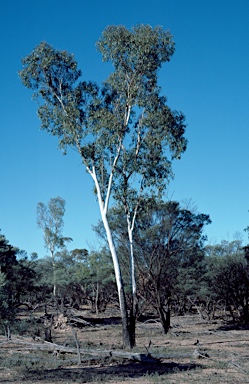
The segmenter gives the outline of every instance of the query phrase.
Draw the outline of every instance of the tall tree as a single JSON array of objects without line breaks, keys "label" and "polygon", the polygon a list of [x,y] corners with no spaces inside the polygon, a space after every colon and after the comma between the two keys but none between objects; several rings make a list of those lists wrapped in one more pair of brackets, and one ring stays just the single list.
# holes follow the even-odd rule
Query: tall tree
[{"label": "tall tree", "polygon": [[184,116],[180,113],[170,110],[166,103],[167,101],[165,97],[160,96],[160,89],[158,85],[158,71],[164,62],[169,61],[174,51],[174,45],[171,35],[160,28],[153,29],[148,25],[135,27],[131,32],[123,27],[107,27],[97,45],[102,54],[105,61],[110,61],[116,70],[107,79],[106,84],[117,93],[118,97],[117,107],[122,106],[121,117],[125,122],[131,116],[130,130],[127,141],[123,147],[118,160],[116,176],[114,183],[114,198],[123,206],[126,216],[128,234],[130,250],[130,271],[132,300],[130,316],[130,334],[132,338],[132,343],[135,344],[135,321],[137,309],[137,300],[134,253],[133,236],[137,214],[142,201],[146,195],[162,193],[166,186],[168,179],[172,174],[171,165],[168,155],[173,159],[179,157],[186,147],[186,141],[183,136],[184,130]]},{"label": "tall tree", "polygon": [[53,287],[53,295],[56,296],[56,268],[55,255],[56,251],[60,249],[65,247],[65,242],[73,240],[68,237],[63,237],[62,233],[64,224],[63,218],[65,213],[65,200],[60,197],[50,199],[47,206],[44,203],[40,202],[37,205],[37,222],[38,226],[42,229],[44,238],[45,246],[46,249],[49,250],[52,262],[53,270],[53,280],[54,278]]},{"label": "tall tree", "polygon": [[142,193],[153,193],[162,192],[171,173],[171,158],[179,158],[186,147],[184,118],[182,114],[172,110],[168,107],[166,98],[160,95],[157,74],[163,63],[169,61],[174,51],[174,44],[171,34],[160,27],[153,28],[148,25],[139,25],[129,30],[122,26],[110,26],[106,28],[97,44],[97,48],[102,54],[104,61],[110,61],[115,68],[101,88],[92,82],[79,81],[81,73],[73,56],[64,51],[59,51],[44,42],[38,45],[23,61],[24,68],[19,73],[24,85],[34,90],[36,97],[43,100],[43,104],[39,107],[38,113],[42,123],[42,128],[48,132],[59,137],[59,146],[66,152],[68,145],[77,150],[87,171],[94,181],[94,190],[97,195],[101,215],[113,261],[119,298],[123,328],[123,345],[133,347],[135,343],[134,313],[131,313],[131,324],[129,324],[126,300],[122,275],[108,220],[108,209],[112,192],[115,199],[122,203],[126,213],[128,233],[130,245],[131,283],[134,301],[136,296],[133,249],[133,229]]}]

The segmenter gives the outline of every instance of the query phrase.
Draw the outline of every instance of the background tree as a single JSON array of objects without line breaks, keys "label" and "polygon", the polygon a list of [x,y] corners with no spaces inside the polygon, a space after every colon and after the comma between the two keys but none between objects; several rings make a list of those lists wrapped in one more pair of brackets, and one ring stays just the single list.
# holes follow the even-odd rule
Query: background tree
[{"label": "background tree", "polygon": [[91,301],[93,311],[98,314],[99,311],[104,311],[108,303],[117,300],[117,296],[114,288],[115,278],[113,267],[111,260],[110,254],[107,249],[104,248],[99,251],[92,251],[89,256],[88,263],[88,274],[89,272],[88,281],[88,291],[90,287],[90,290],[88,296]]},{"label": "background tree", "polygon": [[127,228],[129,243],[131,294],[130,319],[130,335],[133,346],[135,343],[135,323],[137,312],[137,287],[135,275],[134,244],[133,235],[137,216],[142,200],[148,195],[161,194],[166,187],[168,179],[172,174],[171,159],[180,158],[181,153],[186,149],[186,141],[183,136],[185,128],[183,115],[169,108],[165,97],[160,96],[160,89],[158,85],[158,71],[164,62],[169,61],[174,51],[174,44],[171,36],[158,27],[153,30],[149,25],[134,27],[131,32],[124,27],[117,27],[111,26],[105,29],[97,45],[105,61],[110,61],[116,70],[109,76],[106,82],[107,87],[115,91],[118,96],[118,100],[115,104],[123,109],[121,116],[125,122],[131,115],[130,129],[117,162],[116,175],[114,182],[114,199],[122,206],[126,216]]},{"label": "background tree", "polygon": [[71,241],[72,239],[68,237],[63,237],[62,232],[64,224],[63,219],[65,212],[65,200],[60,197],[50,199],[47,206],[43,203],[39,202],[37,206],[37,222],[38,226],[42,229],[44,238],[45,246],[46,249],[49,250],[52,262],[53,270],[53,292],[54,298],[56,295],[56,268],[55,255],[56,251],[60,249],[65,247],[65,242]]},{"label": "background tree", "polygon": [[181,208],[179,203],[172,201],[168,202],[158,201],[153,201],[139,218],[137,230],[135,234],[137,268],[139,272],[139,279],[142,284],[141,294],[145,297],[146,301],[151,303],[158,313],[164,332],[167,333],[170,326],[170,311],[172,299],[180,296],[187,297],[190,288],[193,289],[193,281],[197,276],[201,261],[204,257],[203,248],[203,242],[205,238],[202,233],[204,225],[210,223],[209,216],[204,214],[196,214],[186,209]]},{"label": "background tree", "polygon": [[[141,207],[134,230],[134,250],[139,302],[139,313],[146,308],[154,308],[159,316],[164,332],[168,332],[170,325],[170,307],[173,300],[175,309],[183,308],[188,298],[196,298],[199,294],[202,281],[205,272],[204,247],[205,236],[203,234],[203,227],[211,222],[208,215],[193,212],[187,209],[182,208],[178,202],[172,201],[166,202],[154,199],[150,199],[141,201]],[[129,251],[129,240],[126,235],[125,216],[122,209],[115,208],[110,211],[109,220],[116,247],[119,253],[126,280],[129,279],[129,268],[127,255]],[[104,236],[103,226],[99,223],[95,228],[97,234],[103,238]]]},{"label": "background tree", "polygon": [[0,313],[1,323],[4,328],[6,336],[10,337],[10,324],[13,320],[15,316],[15,305],[12,294],[12,289],[11,285],[13,268],[17,263],[16,254],[18,249],[10,245],[4,235],[0,234],[0,258],[1,278],[0,301]]},{"label": "background tree", "polygon": [[[83,296],[80,288],[78,285],[78,277],[79,271],[82,267],[82,261],[79,261],[77,257],[74,256],[74,253],[70,252],[66,249],[63,249],[57,253],[55,258],[56,262],[56,274],[57,296],[57,303],[60,309],[61,313],[65,313],[64,312],[68,306],[72,307],[77,308],[82,301]],[[88,254],[88,250],[82,250],[86,256]]]},{"label": "background tree", "polygon": [[[186,147],[186,141],[183,136],[185,128],[183,115],[168,108],[166,98],[161,96],[157,81],[158,71],[164,62],[169,61],[174,51],[174,43],[171,35],[160,27],[153,28],[147,25],[138,25],[130,31],[122,26],[111,26],[106,28],[97,44],[104,61],[110,61],[114,67],[114,71],[101,88],[91,82],[79,81],[81,73],[73,56],[66,52],[56,50],[46,43],[42,43],[35,48],[30,55],[22,60],[24,67],[19,73],[23,84],[34,91],[41,104],[38,111],[42,128],[59,138],[59,145],[65,153],[68,146],[74,148],[80,155],[83,163],[94,182],[94,189],[97,196],[101,215],[113,261],[121,311],[124,346],[135,346],[135,320],[136,289],[132,235],[137,212],[142,193],[151,193],[163,190],[167,179],[171,172],[171,158],[179,158]],[[131,283],[133,301],[129,325],[126,299],[121,270],[108,221],[108,209],[112,191],[114,198],[121,202],[125,211],[130,245]]]},{"label": "background tree", "polygon": [[53,268],[51,268],[51,256],[47,256],[42,258],[40,257],[34,261],[34,269],[36,273],[35,285],[35,289],[33,290],[33,294],[30,302],[32,307],[39,305],[42,305],[46,307],[48,303],[54,303],[55,299],[53,292],[54,284],[54,277]]},{"label": "background tree", "polygon": [[207,271],[205,278],[209,287],[209,291],[216,303],[223,303],[223,307],[229,311],[234,321],[236,320],[236,314],[239,315],[239,319],[246,323],[249,323],[249,266],[240,240],[236,240],[231,242],[223,241],[219,244],[207,247],[207,255],[206,259],[207,267]]},{"label": "background tree", "polygon": [[0,287],[0,322],[4,329],[6,336],[10,339],[10,328],[14,321],[17,311],[19,305],[25,302],[26,298],[32,291],[34,285],[35,273],[33,269],[28,265],[26,263],[26,254],[10,244],[4,235],[0,234]]},{"label": "background tree", "polygon": [[186,250],[182,255],[181,260],[176,260],[178,264],[176,280],[172,290],[172,299],[175,314],[179,315],[183,315],[187,312],[191,312],[193,308],[197,309],[199,314],[202,319],[206,316],[210,319],[214,316],[214,302],[210,298],[210,291],[205,279],[206,268],[204,244],[205,237],[203,237],[203,241],[195,246]]},{"label": "background tree", "polygon": [[100,252],[95,251],[89,252],[86,250],[74,250],[70,252],[63,250],[56,255],[57,277],[57,295],[62,312],[68,305],[74,307],[79,307],[80,304],[86,303],[90,304],[93,312],[97,313],[105,310],[106,306],[113,298],[117,299],[115,284],[115,280],[112,262],[110,254],[103,248]]},{"label": "background tree", "polygon": [[[249,261],[249,244],[245,246],[244,247],[244,253],[247,260]],[[248,241],[249,239],[249,226],[248,226],[243,230],[247,233],[248,237]]]}]

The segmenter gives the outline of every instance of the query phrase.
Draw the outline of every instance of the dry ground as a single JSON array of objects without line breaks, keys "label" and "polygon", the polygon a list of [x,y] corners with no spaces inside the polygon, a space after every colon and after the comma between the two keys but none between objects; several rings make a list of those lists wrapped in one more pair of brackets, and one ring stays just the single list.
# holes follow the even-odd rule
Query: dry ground
[{"label": "dry ground", "polygon": [[[186,384],[193,383],[226,384],[249,383],[249,331],[242,327],[236,327],[228,324],[221,320],[213,322],[200,321],[197,315],[172,318],[172,329],[168,335],[163,334],[160,324],[155,320],[137,322],[137,346],[133,352],[145,353],[149,351],[152,356],[167,354],[167,358],[161,358],[161,362],[157,364],[140,363],[114,356],[115,351],[122,351],[120,322],[117,317],[101,318],[89,316],[89,310],[76,314],[83,316],[85,320],[95,323],[93,327],[87,326],[77,330],[77,336],[80,342],[81,350],[108,350],[113,351],[112,356],[95,358],[88,353],[82,354],[82,363],[77,366],[77,356],[72,354],[41,350],[42,341],[38,339],[34,341],[30,336],[12,336],[12,340],[7,343],[4,337],[0,337],[0,383],[35,383],[39,384],[62,383],[120,383],[149,384],[153,383]],[[52,331],[53,343],[75,348],[75,343],[69,326],[63,326]]]}]

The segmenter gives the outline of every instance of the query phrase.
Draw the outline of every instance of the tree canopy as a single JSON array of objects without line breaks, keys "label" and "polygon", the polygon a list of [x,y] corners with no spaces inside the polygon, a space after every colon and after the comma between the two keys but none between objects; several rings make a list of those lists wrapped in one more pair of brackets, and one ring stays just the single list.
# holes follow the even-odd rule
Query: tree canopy
[{"label": "tree canopy", "polygon": [[133,230],[140,201],[145,194],[162,194],[172,173],[171,163],[173,159],[179,158],[186,148],[184,115],[169,108],[166,97],[161,95],[161,90],[158,84],[158,72],[164,62],[169,61],[174,51],[174,44],[171,34],[160,27],[153,28],[148,25],[139,24],[130,30],[123,26],[109,26],[103,32],[97,44],[97,48],[102,55],[103,60],[111,62],[115,69],[101,86],[97,85],[94,81],[80,81],[81,73],[72,54],[55,49],[46,42],[40,43],[29,55],[22,60],[23,68],[19,73],[23,84],[34,91],[34,97],[39,100],[38,112],[42,129],[59,138],[59,146],[65,153],[70,146],[78,152],[87,171],[93,179],[95,192],[97,196],[101,215],[113,260],[123,322],[123,338],[126,345],[134,343],[129,335],[126,304],[121,269],[109,226],[107,214],[111,196],[123,206],[127,220],[127,229],[130,245],[130,257],[133,293],[135,299],[136,289],[133,248]]}]

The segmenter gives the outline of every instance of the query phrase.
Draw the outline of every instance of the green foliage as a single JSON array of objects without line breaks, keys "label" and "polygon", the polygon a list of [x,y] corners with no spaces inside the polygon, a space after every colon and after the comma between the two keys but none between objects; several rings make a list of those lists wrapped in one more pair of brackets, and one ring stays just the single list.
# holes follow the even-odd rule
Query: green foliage
[{"label": "green foliage", "polygon": [[208,247],[206,260],[207,266],[207,272],[205,278],[213,299],[217,302],[223,302],[225,306],[230,312],[235,321],[235,311],[240,312],[241,319],[247,323],[249,322],[249,268],[248,261],[245,257],[241,241],[234,241],[232,242],[224,241],[217,245]]},{"label": "green foliage", "polygon": [[65,243],[72,240],[71,238],[67,237],[63,237],[62,232],[64,223],[63,221],[63,217],[65,213],[65,200],[60,197],[50,199],[47,206],[43,203],[39,202],[37,206],[37,224],[43,231],[45,246],[50,252],[51,259],[52,263],[53,273],[53,295],[56,296],[56,281],[57,279],[56,274],[55,255],[55,251],[65,247]]},{"label": "green foliage", "polygon": [[203,284],[203,280],[206,270],[206,266],[204,256],[204,252],[203,247],[197,246],[190,249],[185,252],[185,258],[179,262],[179,265],[177,271],[177,278],[176,283],[172,291],[174,297],[178,304],[180,303],[185,305],[188,300],[190,299],[195,302],[196,298],[202,297],[202,292],[204,288]]},{"label": "green foliage", "polygon": [[[138,214],[134,232],[134,253],[136,265],[136,275],[138,290],[139,304],[145,307],[152,305],[158,312],[167,306],[170,302],[185,303],[188,296],[195,298],[198,295],[206,269],[203,246],[206,238],[203,234],[203,227],[211,222],[208,215],[198,213],[194,213],[190,210],[182,208],[178,202],[173,201],[165,202],[153,199],[143,200]],[[126,220],[121,208],[117,206],[109,212],[109,220],[120,259],[125,279],[129,280],[129,265],[128,261],[129,243],[127,236]],[[98,235],[105,239],[103,227],[100,222],[95,228]]]},{"label": "green foliage", "polygon": [[40,258],[34,261],[33,260],[34,269],[36,274],[36,278],[34,282],[34,288],[29,300],[31,307],[41,303],[45,303],[51,299],[53,290],[54,278],[54,272],[51,263],[51,257],[43,257],[45,258]]},{"label": "green foliage", "polygon": [[97,44],[97,48],[102,54],[104,61],[111,61],[115,70],[109,77],[102,88],[91,82],[79,81],[81,73],[73,56],[66,52],[56,50],[47,43],[41,42],[22,62],[24,67],[19,73],[23,84],[35,91],[35,96],[44,101],[38,111],[42,124],[42,128],[50,133],[59,137],[59,145],[65,150],[68,145],[76,148],[88,169],[96,173],[101,189],[103,201],[107,196],[110,175],[116,170],[116,197],[120,199],[119,190],[127,187],[128,181],[132,185],[131,175],[140,175],[143,188],[162,188],[171,172],[170,162],[165,153],[167,147],[173,158],[178,158],[186,147],[186,141],[183,136],[185,129],[183,114],[170,110],[166,103],[166,98],[159,95],[160,89],[157,84],[157,72],[164,62],[169,61],[174,51],[174,43],[171,35],[160,27],[152,28],[147,25],[138,25],[130,31],[123,26],[111,26],[106,28]]},{"label": "green foliage", "polygon": [[138,223],[138,229],[135,233],[135,239],[137,246],[136,253],[137,267],[144,285],[143,290],[143,295],[150,297],[156,308],[162,306],[174,297],[183,298],[193,293],[201,277],[203,269],[203,243],[205,239],[202,233],[204,225],[211,223],[209,216],[204,214],[196,214],[186,209],[181,208],[178,202],[171,201],[166,203],[162,202],[153,203],[144,214],[139,216]]},{"label": "green foliage", "polygon": [[124,83],[127,81],[127,77],[132,72],[136,73],[136,78],[143,84],[144,78],[152,78],[156,76],[158,68],[160,68],[163,62],[169,61],[174,51],[174,43],[172,40],[172,36],[169,32],[165,32],[162,27],[153,28],[148,25],[140,25],[133,27],[130,32],[125,26],[109,26],[103,31],[102,36],[98,41],[97,46],[103,57],[103,61],[111,61],[115,68],[117,74],[122,75],[120,86],[125,87]]},{"label": "green foliage", "polygon": [[123,146],[117,164],[116,171],[114,195],[117,201],[122,202],[125,208],[125,212],[131,214],[141,196],[141,192],[146,190],[162,192],[166,185],[168,178],[172,175],[171,162],[166,154],[170,154],[172,158],[179,158],[181,153],[186,149],[186,141],[183,136],[185,130],[184,117],[181,113],[170,110],[165,97],[160,96],[160,89],[157,83],[158,71],[164,62],[169,61],[174,51],[174,43],[171,35],[160,27],[153,28],[148,25],[138,25],[130,31],[122,26],[111,26],[106,28],[97,44],[98,48],[102,54],[104,61],[110,61],[114,67],[114,71],[108,78],[105,83],[108,90],[112,90],[112,103],[115,108],[113,111],[118,118],[125,134],[124,139],[120,136]]},{"label": "green foliage", "polygon": [[0,234],[0,311],[0,321],[4,328],[6,335],[10,336],[9,333],[10,324],[14,321],[18,306],[29,297],[33,289],[35,276],[35,272],[28,263],[25,253],[20,251],[19,249],[10,245],[4,235]]},{"label": "green foliage", "polygon": [[6,277],[9,278],[11,274],[11,269],[13,265],[17,264],[16,255],[18,251],[18,248],[11,246],[8,241],[5,237],[4,235],[0,234],[0,263],[1,271],[2,273],[6,273]]},{"label": "green foliage", "polygon": [[[182,153],[186,150],[187,142],[184,136],[186,127],[184,115],[169,108],[166,97],[161,96],[158,84],[158,72],[164,62],[169,61],[174,51],[174,43],[170,34],[161,28],[140,24],[129,30],[123,26],[110,26],[105,29],[96,45],[102,56],[104,61],[110,61],[115,69],[101,87],[92,82],[80,81],[81,72],[77,68],[73,55],[55,49],[47,43],[42,42],[26,57],[22,60],[23,68],[19,74],[24,85],[34,91],[34,96],[40,100],[38,112],[42,129],[59,138],[59,146],[65,153],[68,146],[76,150],[94,182],[94,191],[97,195],[102,218],[108,238],[109,246],[113,259],[122,315],[125,338],[127,339],[127,316],[122,275],[107,218],[108,207],[112,196],[121,205],[126,215],[130,245],[130,264],[134,265],[132,245],[132,234],[137,213],[142,199],[147,195],[157,195],[161,196],[166,187],[168,180],[172,175],[172,160],[180,158]],[[135,296],[134,267],[131,271],[132,290]]]},{"label": "green foliage", "polygon": [[40,202],[37,205],[37,224],[43,231],[45,246],[50,252],[52,258],[56,250],[64,247],[66,241],[70,241],[73,239],[69,238],[63,237],[62,232],[64,224],[63,219],[65,212],[65,200],[60,197],[50,199],[47,206],[44,203]]},{"label": "green foliage", "polygon": [[85,250],[74,250],[70,253],[65,250],[57,254],[56,259],[56,283],[58,288],[57,296],[65,303],[71,302],[71,304],[78,303],[86,301],[91,303],[94,311],[104,310],[108,302],[110,302],[113,298],[117,300],[117,293],[115,283],[114,271],[110,254],[104,249],[98,252],[96,251],[89,253]]},{"label": "green foliage", "polygon": [[14,288],[13,290],[12,284],[14,280],[15,273],[14,272],[17,265],[17,260],[16,256],[18,249],[10,245],[4,235],[0,234],[0,262],[1,276],[0,299],[0,318],[2,323],[7,322],[13,318],[15,313],[15,296],[16,292]]}]

